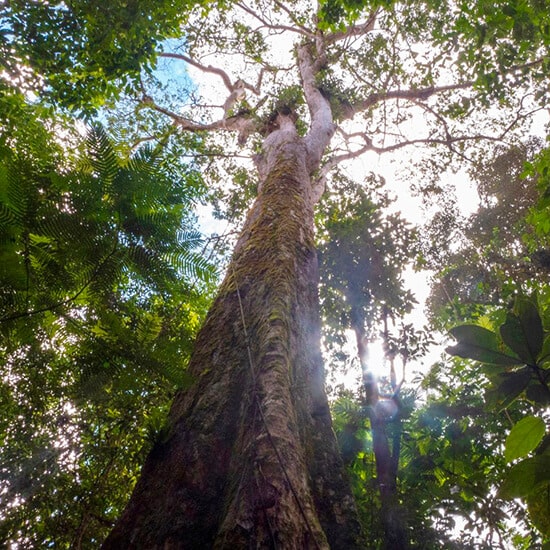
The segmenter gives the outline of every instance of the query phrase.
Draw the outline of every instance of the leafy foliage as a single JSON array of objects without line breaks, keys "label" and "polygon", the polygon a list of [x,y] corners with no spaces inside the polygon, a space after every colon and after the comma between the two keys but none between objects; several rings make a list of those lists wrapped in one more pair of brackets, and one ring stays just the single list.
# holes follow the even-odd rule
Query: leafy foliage
[{"label": "leafy foliage", "polygon": [[[61,101],[66,106],[92,110],[109,97],[119,96],[122,90],[139,88],[141,69],[150,70],[155,65],[156,49],[162,41],[176,33],[189,8],[198,2],[149,2],[142,0],[123,1],[115,0],[107,4],[94,0],[73,0],[69,2],[32,3],[22,2],[9,2],[0,15],[0,56],[3,67],[11,77],[25,81],[28,87]],[[22,71],[21,64],[31,70]]]},{"label": "leafy foliage", "polygon": [[[2,366],[1,407],[3,528],[1,541],[23,541],[30,546],[95,547],[116,516],[149,442],[162,437],[167,400],[175,388],[189,383],[184,370],[192,336],[207,300],[196,293],[187,279],[209,275],[209,266],[194,252],[198,239],[187,212],[201,178],[190,168],[180,180],[165,158],[146,148],[123,160],[102,130],[92,130],[85,153],[69,155],[43,128],[49,110],[39,106],[27,111],[12,84],[91,114],[106,98],[128,94],[141,102],[131,123],[140,126],[135,143],[152,135],[172,139],[175,125],[147,114],[152,98],[143,99],[143,77],[153,69],[163,38],[179,35],[188,3],[76,1],[45,3],[10,2],[0,16],[0,62],[5,70],[0,91],[2,140],[0,144],[0,319]],[[423,385],[430,394],[423,410],[407,412],[400,492],[406,496],[411,538],[418,548],[459,547],[449,536],[458,515],[466,522],[460,540],[463,547],[476,545],[474,530],[489,531],[487,546],[504,530],[504,512],[523,522],[522,511],[501,499],[524,495],[533,521],[546,533],[549,514],[544,500],[547,438],[541,437],[541,410],[548,404],[547,363],[550,353],[547,316],[549,155],[547,149],[531,160],[527,179],[519,179],[526,156],[522,148],[507,150],[491,164],[484,158],[476,167],[483,207],[468,220],[456,220],[449,207],[437,220],[421,263],[439,271],[441,286],[438,326],[467,321],[452,331],[459,341],[452,352],[489,364],[481,368],[459,359],[434,367]],[[366,99],[364,148],[400,146],[402,122],[414,122],[407,101],[411,98],[429,120],[428,138],[463,156],[467,145],[452,142],[457,123],[474,120],[472,113],[516,103],[523,104],[516,91],[532,83],[537,103],[546,106],[549,38],[548,9],[538,0],[491,3],[325,0],[316,14],[307,4],[252,2],[252,10],[288,15],[299,39],[338,30],[377,13],[379,27],[361,43],[353,33],[330,44],[326,66],[315,80],[339,122]],[[373,332],[384,311],[406,312],[413,298],[402,289],[401,270],[414,252],[414,234],[399,216],[381,216],[380,205],[388,202],[346,182],[337,184],[324,205],[329,214],[320,224],[323,307],[330,341],[342,342],[342,330],[358,320]],[[268,104],[267,121],[275,108],[296,113],[301,134],[308,121],[297,71],[271,65],[266,44],[283,29],[273,28],[271,36],[226,15],[227,1],[215,18],[186,29],[185,46],[199,54],[209,40],[217,52],[244,53],[243,74],[255,80],[254,61],[271,89],[250,111]],[[383,539],[375,518],[380,506],[371,483],[375,477],[366,412],[351,397],[334,406],[342,445],[355,478],[357,494],[371,527],[373,546]],[[241,166],[227,168],[237,184],[227,211],[240,215],[257,191],[256,183]],[[510,312],[492,309],[536,286],[539,290],[539,308],[530,299],[518,299]],[[461,85],[452,93],[440,93],[437,102],[428,101],[433,85],[453,79]],[[198,99],[188,94],[186,112],[196,110],[198,121],[211,120]],[[406,351],[405,338],[394,338],[393,350]],[[180,153],[203,137],[177,143]],[[404,92],[394,106],[386,92]],[[73,132],[66,141],[76,147],[79,139]],[[535,206],[537,181],[544,194]],[[508,468],[504,459],[522,461]],[[220,28],[236,31],[230,39]],[[268,14],[260,27],[271,26]],[[221,145],[217,154],[231,154]]]},{"label": "leafy foliage", "polygon": [[[508,407],[517,399],[522,399],[532,402],[535,408],[541,408],[541,414],[550,402],[550,362],[542,352],[544,340],[550,336],[549,332],[544,330],[542,317],[539,313],[536,301],[519,296],[515,301],[513,309],[507,313],[505,322],[500,327],[502,342],[517,353],[520,365],[514,368],[510,364],[496,363],[485,358],[485,354],[493,355],[498,335],[483,328],[484,340],[476,340],[473,346],[469,335],[455,329],[452,334],[458,341],[459,345],[446,349],[449,353],[484,362],[489,362],[490,366],[483,370],[493,385],[489,390],[489,407]],[[532,519],[545,536],[549,536],[545,523],[538,520],[541,512],[546,515],[550,514],[546,491],[540,491],[541,487],[549,487],[548,473],[550,464],[550,455],[546,445],[539,446],[545,434],[550,435],[543,418],[528,415],[514,425],[505,442],[505,457],[508,462],[524,457],[537,449],[537,456],[526,458],[513,466],[505,476],[499,495],[504,498],[523,497],[527,499],[528,509],[534,508],[538,511]]]},{"label": "leafy foliage", "polygon": [[333,341],[340,347],[345,338],[343,332],[359,322],[370,338],[376,338],[385,311],[390,311],[397,316],[409,311],[415,301],[411,293],[403,288],[402,272],[407,262],[413,259],[415,252],[415,232],[400,215],[384,213],[391,201],[379,190],[382,183],[373,177],[366,185],[372,185],[372,190],[345,179],[335,180],[331,192],[323,201],[323,216],[319,215],[318,226],[321,281],[320,292],[329,346]]},{"label": "leafy foliage", "polygon": [[[549,401],[547,367],[548,358],[545,344],[548,327],[548,290],[546,269],[540,260],[547,245],[540,223],[544,217],[534,215],[542,207],[537,198],[542,190],[538,168],[541,141],[533,141],[520,148],[502,149],[494,161],[478,165],[476,177],[480,201],[479,209],[461,226],[448,208],[441,225],[451,237],[447,242],[438,238],[439,251],[434,247],[434,259],[439,255],[441,270],[436,278],[434,305],[445,301],[447,306],[435,308],[434,320],[438,326],[451,327],[450,333],[458,341],[447,350],[456,357],[434,366],[422,384],[429,390],[427,407],[418,413],[428,419],[437,409],[442,422],[458,422],[470,439],[470,445],[453,455],[453,462],[471,460],[473,471],[461,466],[462,477],[450,476],[449,471],[456,472],[454,466],[438,474],[441,486],[459,480],[444,501],[453,504],[448,513],[467,516],[469,529],[475,526],[494,540],[503,537],[515,548],[539,548],[549,538],[545,519],[548,515],[545,476],[542,472],[547,451],[547,406]],[[448,444],[445,435],[430,429],[428,439],[414,438],[422,455],[442,457],[442,451]],[[430,473],[437,460],[425,465]],[[477,285],[471,285],[472,274],[477,277]],[[486,495],[496,492],[496,498],[489,500]],[[523,498],[523,507],[512,499]],[[438,295],[443,287],[446,296]]]},{"label": "leafy foliage", "polygon": [[541,441],[545,433],[545,426],[544,421],[540,418],[531,416],[527,416],[514,425],[507,438],[505,444],[505,458],[508,463],[518,458],[521,458],[527,455],[537,447]]},{"label": "leafy foliage", "polygon": [[[3,132],[0,141],[0,407],[0,501],[0,539],[2,546],[97,548],[125,503],[148,448],[161,436],[169,400],[177,388],[191,383],[184,370],[195,333],[208,304],[207,292],[214,276],[213,268],[195,251],[201,241],[190,209],[202,191],[193,178],[180,177],[164,164],[163,156],[144,147],[128,159],[121,158],[102,128],[91,128],[83,145],[75,132],[65,133],[67,141],[59,143],[38,117],[42,110],[27,105],[19,95],[5,96],[1,105]],[[69,143],[75,148],[73,154],[65,153]]]},{"label": "leafy foliage", "polygon": [[533,163],[543,145],[539,139],[533,139],[525,144],[498,149],[490,162],[479,160],[471,170],[480,200],[478,209],[465,218],[457,212],[454,200],[442,202],[441,208],[427,225],[422,242],[422,265],[436,272],[429,305],[435,321],[446,323],[450,317],[455,324],[482,315],[488,305],[505,305],[513,295],[518,283],[525,288],[535,288],[538,282],[548,280],[548,266],[543,262],[549,244],[536,219],[539,200],[539,177],[534,169],[525,170],[526,164]]}]

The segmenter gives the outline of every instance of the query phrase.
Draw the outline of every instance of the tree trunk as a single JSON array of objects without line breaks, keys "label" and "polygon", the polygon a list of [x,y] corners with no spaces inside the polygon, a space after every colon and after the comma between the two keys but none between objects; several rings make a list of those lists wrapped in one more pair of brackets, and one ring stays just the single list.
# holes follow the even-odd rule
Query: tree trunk
[{"label": "tree trunk", "polygon": [[334,436],[324,388],[317,289],[317,262],[313,232],[314,198],[311,185],[307,141],[297,136],[293,125],[287,124],[266,139],[260,190],[243,229],[225,279],[199,335],[189,369],[196,383],[176,396],[169,417],[169,433],[150,453],[126,510],[104,544],[104,549],[198,549],[217,548],[346,549],[364,548],[354,503]]},{"label": "tree trunk", "polygon": [[[400,455],[401,430],[400,407],[398,394],[391,397],[381,397],[376,377],[368,368],[367,336],[365,332],[365,319],[359,308],[351,307],[351,327],[355,334],[357,349],[363,375],[363,383],[365,394],[365,405],[368,409],[373,442],[373,449],[377,474],[376,478],[381,502],[381,522],[384,532],[384,542],[383,549],[388,550],[409,550],[406,515],[404,507],[400,505],[397,487],[397,479]],[[394,429],[391,448],[388,428],[390,423],[394,423]],[[387,414],[383,403],[389,404],[391,413]],[[392,380],[392,390],[396,390],[394,377],[390,376]],[[393,362],[390,371],[394,373]],[[387,338],[387,327],[384,332]]]},{"label": "tree trunk", "polygon": [[[398,446],[394,438],[393,454],[391,450],[387,430],[388,419],[378,417],[375,410],[371,416],[371,425],[379,491],[381,502],[381,520],[384,531],[384,550],[406,550],[410,547],[408,541],[406,523],[406,514],[404,508],[400,505],[397,489],[397,468],[400,454],[395,455]],[[400,432],[395,437],[400,438]]]}]

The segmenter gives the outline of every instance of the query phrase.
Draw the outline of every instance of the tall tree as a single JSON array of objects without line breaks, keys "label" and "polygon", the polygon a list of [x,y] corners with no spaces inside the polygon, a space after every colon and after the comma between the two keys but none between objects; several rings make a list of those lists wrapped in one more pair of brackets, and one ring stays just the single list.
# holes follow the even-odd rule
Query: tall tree
[{"label": "tall tree", "polygon": [[[248,214],[217,297],[199,335],[189,370],[196,383],[175,397],[165,435],[149,455],[128,506],[103,547],[108,548],[237,548],[248,547],[321,548],[360,548],[364,544],[335,440],[323,384],[317,289],[317,263],[314,245],[314,210],[334,165],[368,152],[393,152],[407,145],[434,144],[465,157],[473,141],[502,139],[534,110],[528,92],[535,78],[543,79],[548,33],[547,16],[537,3],[509,3],[500,11],[482,1],[468,6],[437,2],[353,3],[329,1],[316,8],[306,3],[236,2],[230,9],[192,15],[184,30],[185,45],[161,52],[160,57],[184,63],[217,79],[224,93],[189,105],[163,106],[144,82],[140,104],[172,119],[175,128],[184,132],[237,133],[237,145],[254,156],[258,194]],[[410,133],[417,116],[426,121],[423,135]],[[501,109],[489,118],[485,108],[496,101]],[[224,155],[230,154],[235,140],[226,141]],[[244,147],[253,140],[253,151]]]},{"label": "tall tree", "polygon": [[[356,431],[368,425],[372,435],[376,471],[376,480],[381,502],[380,513],[387,547],[408,547],[408,536],[404,511],[400,509],[397,483],[401,438],[401,419],[402,409],[400,391],[405,375],[404,358],[402,375],[398,378],[394,362],[400,351],[409,346],[390,341],[387,319],[402,315],[411,308],[414,301],[411,293],[403,288],[402,270],[415,258],[415,234],[402,218],[395,214],[383,216],[382,210],[390,202],[387,196],[376,196],[362,185],[347,182],[343,185],[333,182],[329,200],[324,200],[326,215],[319,237],[320,241],[322,313],[329,328],[327,342],[335,341],[330,336],[339,330],[351,328],[355,337],[357,353],[362,374],[363,399],[362,404],[363,417],[356,411],[346,426],[347,434],[354,439]],[[382,325],[384,329],[382,335],[390,368],[386,393],[381,391],[375,371],[380,371],[380,365],[371,365],[368,349],[370,343],[380,337],[378,328]],[[337,340],[340,350],[345,339],[342,334]]]}]

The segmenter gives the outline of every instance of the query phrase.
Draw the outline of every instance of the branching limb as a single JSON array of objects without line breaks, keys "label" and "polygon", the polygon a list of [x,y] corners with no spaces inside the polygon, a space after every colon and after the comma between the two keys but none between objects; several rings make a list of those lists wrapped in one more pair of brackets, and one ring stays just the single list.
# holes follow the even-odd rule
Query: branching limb
[{"label": "branching limb", "polygon": [[148,96],[143,96],[141,102],[150,108],[165,115],[172,119],[173,123],[182,130],[192,132],[210,131],[219,130],[234,131],[239,133],[239,141],[243,145],[249,134],[256,130],[256,122],[246,116],[240,115],[239,114],[208,123],[198,123],[176,113],[157,104]]},{"label": "branching limb", "polygon": [[423,103],[418,104],[435,117],[443,128],[444,137],[438,137],[431,135],[423,138],[407,139],[385,146],[379,146],[374,144],[372,139],[365,133],[361,132],[347,133],[340,129],[338,131],[347,143],[354,138],[359,138],[364,143],[354,149],[338,155],[331,156],[323,166],[320,171],[317,179],[318,185],[324,187],[329,172],[342,162],[356,158],[365,153],[371,151],[378,154],[393,152],[405,147],[419,145],[442,145],[448,148],[454,153],[464,156],[455,146],[460,143],[479,141],[502,142],[506,137],[519,122],[530,117],[544,108],[540,107],[524,113],[520,110],[513,119],[498,135],[480,134],[453,136],[447,121],[442,115]]},{"label": "branching limb", "polygon": [[218,75],[222,80],[227,89],[231,92],[233,91],[233,85],[230,78],[227,73],[218,67],[214,67],[210,65],[204,65],[197,61],[183,54],[166,52],[161,52],[158,57],[166,58],[177,59],[189,64],[199,69],[204,72]]},{"label": "branching limb", "polygon": [[204,72],[218,75],[222,80],[225,86],[231,93],[235,90],[236,86],[242,83],[243,87],[256,95],[260,95],[260,88],[266,68],[262,67],[258,76],[256,86],[239,79],[233,84],[228,74],[223,70],[218,67],[215,67],[211,65],[205,65],[183,54],[162,52],[158,56],[165,58],[178,59],[195,67]]},{"label": "branching limb", "polygon": [[432,86],[420,89],[398,90],[392,90],[385,92],[378,92],[371,94],[366,98],[353,104],[344,116],[344,119],[350,119],[359,112],[364,111],[372,107],[378,103],[395,99],[401,99],[413,101],[425,100],[432,96],[440,93],[462,89],[470,89],[473,85],[475,81],[465,81],[465,82],[441,86]]},{"label": "branching limb", "polygon": [[311,44],[305,44],[298,47],[297,53],[299,70],[302,81],[303,88],[311,119],[310,130],[305,139],[307,147],[310,153],[310,163],[312,167],[317,166],[335,131],[335,126],[333,122],[331,107],[328,101],[321,93],[316,84],[315,76],[318,69],[318,61],[322,56],[323,52],[317,52],[317,60],[312,59]]},{"label": "branching limb", "polygon": [[[413,101],[422,101],[426,100],[430,97],[444,92],[453,91],[464,89],[472,89],[475,84],[475,80],[468,80],[466,81],[447,85],[437,86],[432,86],[419,89],[397,90],[392,90],[385,92],[375,92],[364,99],[356,102],[349,107],[343,115],[342,119],[351,119],[357,113],[367,110],[377,104],[388,100],[397,99],[403,99]],[[528,68],[541,64],[543,60],[538,58],[537,60],[521,65],[517,65],[502,73],[500,76],[513,75]]]},{"label": "branching limb", "polygon": [[325,44],[332,44],[350,38],[362,36],[371,32],[374,28],[380,8],[372,11],[368,18],[365,22],[351,26],[344,31],[330,34],[325,37]]},{"label": "branching limb", "polygon": [[[206,73],[210,73],[219,76],[230,93],[223,105],[224,115],[224,119],[230,118],[231,111],[235,105],[245,97],[245,90],[249,90],[256,95],[260,94],[261,87],[266,68],[262,67],[258,75],[256,85],[252,85],[241,79],[237,79],[235,82],[231,82],[229,75],[223,70],[218,67],[210,65],[205,65],[184,54],[174,53],[160,53],[161,57],[181,60],[193,66]],[[177,121],[179,125],[184,126],[180,119],[174,118],[174,112],[170,116]],[[157,105],[155,109],[163,112]],[[212,129],[206,126],[205,130]],[[165,111],[164,114],[170,114]],[[184,129],[193,129],[188,127]]]},{"label": "branching limb", "polygon": [[272,30],[286,31],[296,33],[306,37],[311,38],[314,36],[312,32],[301,26],[295,27],[286,25],[274,24],[260,16],[256,11],[250,8],[241,2],[237,2],[235,5],[244,11],[250,16],[257,20],[265,27]]},{"label": "branching limb", "polygon": [[301,24],[295,14],[287,7],[283,3],[278,0],[274,0],[274,4],[280,9],[286,13],[295,26],[303,31],[306,36],[312,36],[311,31]]},{"label": "branching limb", "polygon": [[354,158],[368,151],[372,151],[378,154],[392,152],[405,147],[413,145],[443,145],[450,148],[456,152],[452,146],[456,144],[475,141],[485,141],[496,142],[503,141],[513,127],[517,124],[520,119],[525,118],[541,109],[538,109],[530,113],[517,118],[498,135],[479,134],[473,135],[447,136],[444,138],[429,137],[406,140],[386,146],[375,146],[367,136],[364,136],[365,140],[365,144],[357,149],[348,153],[336,156],[331,159],[332,165],[334,166],[342,161]]},{"label": "branching limb", "polygon": [[141,100],[142,104],[147,106],[153,110],[159,112],[172,119],[174,124],[184,130],[194,132],[210,130],[223,129],[225,121],[223,119],[210,123],[204,124],[195,122],[157,104],[151,97],[144,95]]}]

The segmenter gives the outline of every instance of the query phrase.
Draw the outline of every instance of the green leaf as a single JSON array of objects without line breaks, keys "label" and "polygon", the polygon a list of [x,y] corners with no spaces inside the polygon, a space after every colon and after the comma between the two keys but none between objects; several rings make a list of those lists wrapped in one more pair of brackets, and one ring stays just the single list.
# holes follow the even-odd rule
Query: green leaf
[{"label": "green leaf", "polygon": [[505,458],[508,463],[514,460],[525,456],[534,449],[535,449],[542,439],[545,433],[545,422],[540,418],[532,416],[528,416],[516,423],[510,432],[505,443]]},{"label": "green leaf", "polygon": [[550,403],[550,395],[547,387],[538,381],[528,386],[526,393],[526,397],[531,401],[538,405],[545,406]]},{"label": "green leaf", "polygon": [[521,360],[508,354],[504,353],[500,350],[499,342],[496,333],[477,325],[461,325],[450,330],[451,335],[459,342],[456,345],[446,348],[446,352],[452,355],[500,366],[512,366],[521,364]]},{"label": "green leaf", "polygon": [[501,377],[502,382],[499,385],[496,391],[497,395],[497,402],[500,406],[501,410],[505,408],[523,392],[531,380],[531,370],[527,367],[514,372],[507,372],[502,374]]},{"label": "green leaf", "polygon": [[545,338],[541,352],[538,358],[538,362],[540,366],[544,366],[545,364],[550,362],[550,335],[549,335]]},{"label": "green leaf", "polygon": [[524,361],[529,364],[534,365],[543,347],[543,331],[542,322],[536,306],[531,300],[523,298],[517,298],[514,307],[514,312],[507,315],[506,322],[500,327],[500,331],[503,341]]},{"label": "green leaf", "polygon": [[[550,483],[546,483],[538,486],[526,499],[530,518],[540,532],[547,536],[550,535]],[[545,545],[543,548],[547,548]]]},{"label": "green leaf", "polygon": [[541,455],[526,459],[513,466],[504,477],[504,481],[499,489],[498,494],[499,498],[508,499],[527,497],[539,484],[550,482],[550,453]]}]

